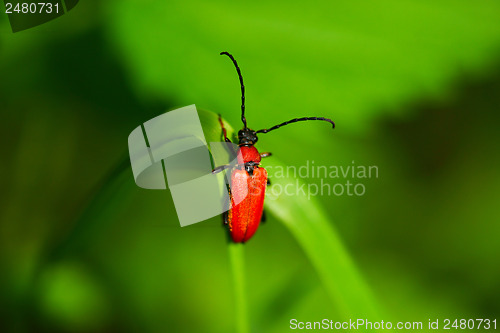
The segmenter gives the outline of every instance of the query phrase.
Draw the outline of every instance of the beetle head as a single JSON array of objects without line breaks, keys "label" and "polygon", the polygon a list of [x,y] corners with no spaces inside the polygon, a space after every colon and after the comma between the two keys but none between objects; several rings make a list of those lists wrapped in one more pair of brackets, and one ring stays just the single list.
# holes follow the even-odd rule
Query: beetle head
[{"label": "beetle head", "polygon": [[255,144],[258,140],[258,139],[257,135],[255,131],[248,128],[244,128],[238,132],[238,134],[239,144],[245,146],[250,146]]}]

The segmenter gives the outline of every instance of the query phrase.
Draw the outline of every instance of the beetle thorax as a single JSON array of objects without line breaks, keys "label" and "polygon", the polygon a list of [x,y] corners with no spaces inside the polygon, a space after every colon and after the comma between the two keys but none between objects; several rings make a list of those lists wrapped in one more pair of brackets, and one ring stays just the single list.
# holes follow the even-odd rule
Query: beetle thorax
[{"label": "beetle thorax", "polygon": [[245,164],[250,163],[255,164],[259,164],[261,160],[261,157],[257,149],[253,146],[241,146],[239,149],[237,158],[238,160],[238,164]]}]

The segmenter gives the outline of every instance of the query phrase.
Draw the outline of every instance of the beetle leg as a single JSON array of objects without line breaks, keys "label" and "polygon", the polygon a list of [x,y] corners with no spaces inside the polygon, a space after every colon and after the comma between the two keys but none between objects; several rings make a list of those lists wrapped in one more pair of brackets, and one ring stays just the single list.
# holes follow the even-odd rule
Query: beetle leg
[{"label": "beetle leg", "polygon": [[232,165],[227,164],[226,165],[222,165],[217,167],[212,170],[212,174],[216,174],[230,167]]},{"label": "beetle leg", "polygon": [[261,222],[264,223],[266,222],[267,218],[266,219],[266,214],[265,210],[263,210],[261,218]]},{"label": "beetle leg", "polygon": [[271,152],[263,152],[265,153],[261,153],[260,156],[261,158],[265,158],[273,155],[272,154]]},{"label": "beetle leg", "polygon": [[224,225],[228,225],[228,212],[226,211],[225,213],[224,211],[222,215],[223,219],[223,223]]},{"label": "beetle leg", "polygon": [[231,142],[231,141],[227,136],[227,132],[224,126],[221,115],[219,114],[218,120],[219,120],[220,125],[222,129],[223,134],[225,142]]},{"label": "beetle leg", "polygon": [[[221,115],[219,113],[218,118],[218,120],[220,124],[225,142],[228,143],[232,143],[232,142],[227,136],[227,132],[223,123]],[[230,146],[229,149],[234,156],[231,158],[236,158],[237,150],[234,149],[233,145],[227,145]]]},{"label": "beetle leg", "polygon": [[267,180],[267,185],[271,185],[271,182],[269,178]]}]

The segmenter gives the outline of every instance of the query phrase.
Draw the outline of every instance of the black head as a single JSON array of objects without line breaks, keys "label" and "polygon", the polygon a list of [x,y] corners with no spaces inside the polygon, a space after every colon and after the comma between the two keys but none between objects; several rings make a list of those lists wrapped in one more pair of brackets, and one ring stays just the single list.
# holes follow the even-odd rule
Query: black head
[{"label": "black head", "polygon": [[238,132],[239,145],[242,146],[251,146],[255,144],[258,140],[257,133],[253,130],[248,128],[244,128]]}]

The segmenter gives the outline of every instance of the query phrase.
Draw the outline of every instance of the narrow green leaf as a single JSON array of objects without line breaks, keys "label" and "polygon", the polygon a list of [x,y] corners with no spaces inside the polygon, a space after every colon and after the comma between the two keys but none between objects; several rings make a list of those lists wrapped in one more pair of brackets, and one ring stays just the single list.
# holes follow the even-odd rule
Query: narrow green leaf
[{"label": "narrow green leaf", "polygon": [[[353,318],[360,316],[374,319],[378,317],[376,306],[371,293],[336,231],[319,202],[315,198],[300,194],[291,196],[287,195],[273,196],[272,191],[268,190],[265,203],[266,207],[287,227],[303,249],[318,273],[324,285],[336,307],[340,315],[346,318]],[[220,136],[220,127],[217,122],[217,115],[207,111],[199,111],[200,118],[208,141]],[[300,193],[295,190],[297,186],[307,186],[303,182],[287,178],[272,178],[272,186],[283,188],[287,187],[289,193]],[[274,156],[265,162],[274,170],[281,168],[286,169],[286,166],[281,163]],[[225,123],[228,135],[232,135],[234,131],[229,124]],[[219,126],[215,127],[205,128],[206,125]]]},{"label": "narrow green leaf", "polygon": [[[270,195],[266,199],[266,207],[289,229],[308,257],[318,273],[333,302],[342,316],[346,318],[366,317],[371,319],[379,317],[376,308],[371,292],[367,286],[348,252],[342,243],[341,239],[318,201],[313,197],[309,198],[305,195],[296,195],[292,196],[282,195],[270,201]],[[285,178],[280,179],[272,178],[273,186],[287,187],[289,193],[297,193],[296,188],[306,184]],[[275,167],[287,168],[273,157],[273,161],[268,163]]]},{"label": "narrow green leaf", "polygon": [[247,314],[248,313],[247,304],[248,303],[246,294],[246,290],[244,252],[244,244],[229,243],[228,248],[233,284],[235,303],[236,308],[235,311],[235,320],[236,332],[241,333],[245,333],[249,332],[249,326]]}]

